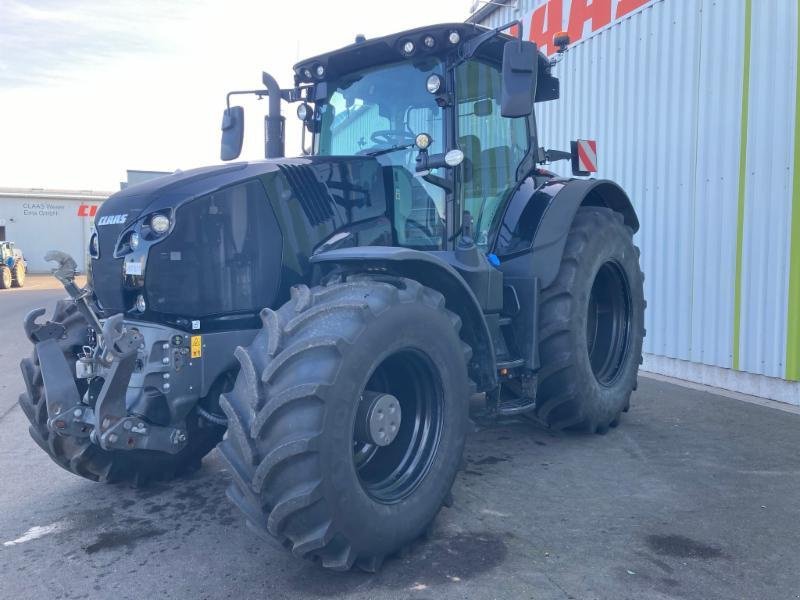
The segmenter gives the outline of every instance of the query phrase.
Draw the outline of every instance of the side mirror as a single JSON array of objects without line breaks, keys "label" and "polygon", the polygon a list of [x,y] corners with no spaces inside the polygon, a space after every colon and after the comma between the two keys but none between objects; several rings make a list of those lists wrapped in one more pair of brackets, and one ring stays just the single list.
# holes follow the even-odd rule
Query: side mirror
[{"label": "side mirror", "polygon": [[535,43],[522,41],[509,41],[504,45],[503,59],[501,113],[503,117],[512,118],[528,116],[532,114],[536,91],[536,84],[538,72],[538,50]]},{"label": "side mirror", "polygon": [[244,109],[240,106],[234,106],[226,109],[223,113],[222,125],[221,152],[221,160],[226,161],[232,160],[238,158],[241,152],[243,144],[244,126]]}]

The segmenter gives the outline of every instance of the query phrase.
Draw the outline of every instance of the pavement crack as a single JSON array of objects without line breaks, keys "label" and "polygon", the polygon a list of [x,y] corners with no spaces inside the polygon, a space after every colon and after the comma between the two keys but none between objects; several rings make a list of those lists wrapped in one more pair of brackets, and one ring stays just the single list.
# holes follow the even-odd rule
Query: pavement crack
[{"label": "pavement crack", "polygon": [[4,413],[0,414],[0,422],[2,422],[4,418],[10,414],[13,410],[19,406],[18,403],[14,402]]}]

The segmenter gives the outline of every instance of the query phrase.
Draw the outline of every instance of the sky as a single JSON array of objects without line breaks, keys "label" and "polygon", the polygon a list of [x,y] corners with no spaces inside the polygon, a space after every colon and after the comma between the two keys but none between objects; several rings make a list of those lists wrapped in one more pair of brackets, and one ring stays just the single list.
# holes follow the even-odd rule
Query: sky
[{"label": "sky", "polygon": [[[158,0],[0,0],[0,187],[22,187],[114,191],[125,178],[125,169],[170,171],[218,163],[221,115],[228,90],[261,88],[261,71],[270,71],[284,88],[293,84],[291,66],[298,60],[347,45],[361,32],[369,38],[428,24],[465,20],[472,2],[467,0],[219,0]],[[246,109],[244,160],[263,159],[263,118],[267,102],[239,98]],[[287,120],[287,155],[299,154],[301,130],[293,105],[282,106]]]}]

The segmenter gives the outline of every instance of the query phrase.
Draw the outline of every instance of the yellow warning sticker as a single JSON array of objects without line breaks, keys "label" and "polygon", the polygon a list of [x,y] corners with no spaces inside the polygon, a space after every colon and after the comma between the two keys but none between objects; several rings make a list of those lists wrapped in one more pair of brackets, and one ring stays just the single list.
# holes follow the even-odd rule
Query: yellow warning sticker
[{"label": "yellow warning sticker", "polygon": [[202,336],[196,335],[191,337],[191,358],[201,358],[202,354]]}]

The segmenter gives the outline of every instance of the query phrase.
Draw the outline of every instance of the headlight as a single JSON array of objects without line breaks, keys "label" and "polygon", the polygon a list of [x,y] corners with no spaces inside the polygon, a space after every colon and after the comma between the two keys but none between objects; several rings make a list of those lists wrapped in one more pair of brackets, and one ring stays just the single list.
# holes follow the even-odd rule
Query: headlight
[{"label": "headlight", "polygon": [[140,240],[140,235],[136,232],[133,232],[129,235],[128,242],[129,245],[132,250],[137,250]]},{"label": "headlight", "polygon": [[155,214],[150,220],[150,227],[156,234],[161,235],[165,233],[169,230],[171,224],[169,219],[166,215],[160,214]]},{"label": "headlight", "polygon": [[312,115],[311,107],[306,103],[301,103],[297,109],[297,115],[300,120],[305,121],[309,120]]},{"label": "headlight", "polygon": [[89,244],[89,253],[92,258],[99,258],[99,242],[98,235],[95,231],[91,236]]},{"label": "headlight", "polygon": [[320,64],[321,65],[317,65],[315,69],[315,73],[318,78],[320,78],[324,77],[325,73],[325,68],[324,66]]},{"label": "headlight", "polygon": [[427,35],[423,40],[424,45],[429,48],[433,48],[435,45],[435,39],[432,35]]},{"label": "headlight", "polygon": [[137,311],[142,313],[146,311],[147,305],[144,296],[141,294],[137,296],[135,304],[135,308]]},{"label": "headlight", "polygon": [[409,40],[405,42],[404,42],[402,46],[402,51],[405,55],[409,56],[414,53],[415,48],[415,44],[411,41]]},{"label": "headlight", "polygon": [[437,74],[431,74],[427,79],[426,84],[426,88],[429,93],[433,94],[437,94],[441,90],[443,82],[443,78]]},{"label": "headlight", "polygon": [[430,135],[426,133],[421,133],[416,136],[415,141],[415,145],[421,150],[426,150],[429,148],[433,141]]},{"label": "headlight", "polygon": [[454,45],[459,43],[461,38],[460,39],[460,35],[458,31],[451,31],[448,37],[449,42]]}]

